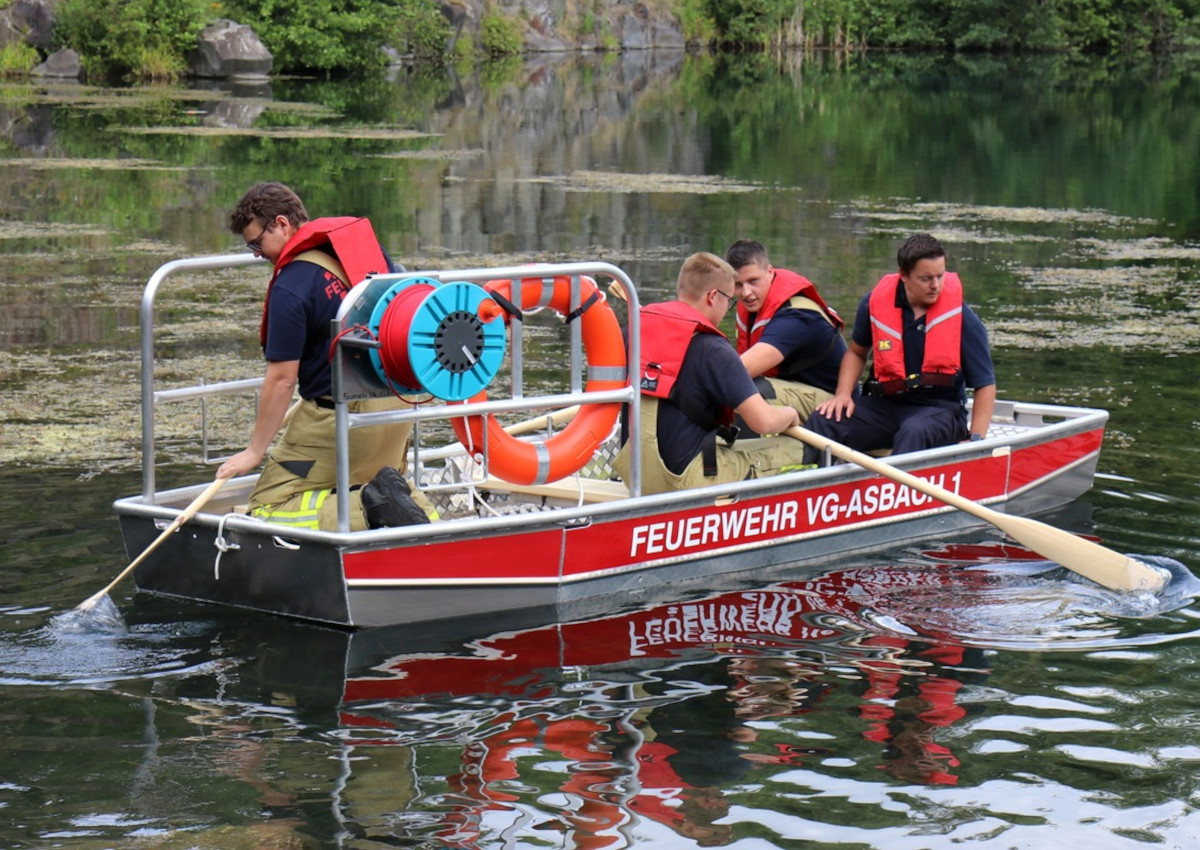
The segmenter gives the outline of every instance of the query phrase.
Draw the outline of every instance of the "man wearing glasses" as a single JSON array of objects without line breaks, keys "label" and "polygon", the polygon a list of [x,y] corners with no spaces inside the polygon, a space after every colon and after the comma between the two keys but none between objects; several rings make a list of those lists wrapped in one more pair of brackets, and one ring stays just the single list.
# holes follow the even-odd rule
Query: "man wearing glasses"
[{"label": "man wearing glasses", "polygon": [[734,243],[726,252],[726,259],[736,272],[738,295],[736,347],[742,361],[764,396],[796,409],[802,420],[836,392],[841,361],[847,347],[841,334],[843,322],[837,312],[827,305],[812,283],[797,273],[771,266],[765,247],[755,240],[743,239]]},{"label": "man wearing glasses", "polygon": [[[641,432],[643,493],[650,494],[773,475],[801,462],[803,446],[791,438],[777,437],[749,440],[733,446],[736,431],[732,426],[735,412],[758,434],[776,434],[800,422],[797,412],[790,407],[774,406],[765,401],[718,325],[736,299],[736,276],[730,264],[714,254],[703,252],[687,257],[677,277],[677,300],[644,306],[641,312]],[[629,480],[628,444],[615,460],[618,471]]]},{"label": "man wearing glasses", "polygon": [[[289,187],[279,183],[259,183],[245,193],[229,218],[232,232],[241,236],[251,251],[275,264],[265,299],[259,338],[268,364],[249,446],[226,460],[218,471],[218,478],[246,474],[259,466],[279,431],[297,387],[301,398],[278,445],[273,449],[248,501],[252,515],[302,528],[337,530],[336,499],[329,498],[336,481],[334,408],[329,357],[330,327],[349,288],[370,274],[395,271],[366,218],[340,217],[309,219],[303,202]],[[428,521],[425,512],[414,506],[409,486],[402,476],[412,424],[404,423],[352,429],[350,439],[351,484],[357,488],[351,495],[351,530]],[[351,413],[408,406],[394,397],[350,402]]]}]

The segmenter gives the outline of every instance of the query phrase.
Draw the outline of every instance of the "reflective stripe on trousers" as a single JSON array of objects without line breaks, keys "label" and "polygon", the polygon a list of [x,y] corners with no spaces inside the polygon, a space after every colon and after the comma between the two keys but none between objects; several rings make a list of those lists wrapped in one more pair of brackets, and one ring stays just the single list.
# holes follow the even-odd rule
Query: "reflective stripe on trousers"
[{"label": "reflective stripe on trousers", "polygon": [[[253,509],[251,515],[271,522],[298,528],[319,530],[320,509],[332,492],[331,488],[315,490],[309,490],[298,494],[280,506],[264,506]],[[292,509],[280,509],[285,506]]]}]

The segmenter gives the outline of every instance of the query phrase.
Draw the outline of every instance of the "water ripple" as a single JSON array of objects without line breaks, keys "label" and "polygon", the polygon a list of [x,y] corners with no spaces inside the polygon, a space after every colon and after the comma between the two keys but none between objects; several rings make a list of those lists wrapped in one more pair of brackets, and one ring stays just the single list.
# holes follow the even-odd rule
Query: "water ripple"
[{"label": "water ripple", "polygon": [[1186,609],[1200,590],[1200,582],[1178,561],[1158,556],[1133,555],[1139,561],[1171,571],[1172,578],[1167,588],[1159,594],[1113,592],[1047,561],[989,562],[947,571],[943,581],[908,587],[904,593],[876,592],[870,606],[879,614],[920,634],[985,647],[1032,650],[1090,650],[1149,645],[1188,639],[1200,635],[1200,631],[1188,629],[1176,633],[1157,629],[1188,624],[1185,619],[1197,616]]},{"label": "water ripple", "polygon": [[109,598],[104,596],[96,607],[88,611],[74,609],[53,616],[41,627],[24,631],[5,632],[0,640],[0,686],[41,686],[90,687],[135,679],[205,675],[227,668],[236,662],[226,658],[213,658],[209,647],[190,645],[192,641],[180,640],[189,633],[189,624],[126,627],[117,608]]}]

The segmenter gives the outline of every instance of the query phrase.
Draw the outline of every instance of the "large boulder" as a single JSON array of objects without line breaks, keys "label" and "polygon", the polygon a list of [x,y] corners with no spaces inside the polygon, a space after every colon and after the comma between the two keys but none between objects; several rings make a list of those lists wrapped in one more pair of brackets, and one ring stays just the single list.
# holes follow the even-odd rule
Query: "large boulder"
[{"label": "large boulder", "polygon": [[56,0],[13,0],[0,9],[0,46],[12,43],[23,42],[44,52],[51,46]]},{"label": "large boulder", "polygon": [[50,55],[46,60],[35,67],[30,72],[31,76],[40,77],[72,78],[78,79],[82,70],[79,56],[75,51],[69,48],[64,48]]},{"label": "large boulder", "polygon": [[198,36],[198,48],[189,58],[190,71],[193,76],[205,78],[251,77],[263,77],[269,74],[273,65],[273,56],[250,27],[225,19],[221,19],[207,26]]}]

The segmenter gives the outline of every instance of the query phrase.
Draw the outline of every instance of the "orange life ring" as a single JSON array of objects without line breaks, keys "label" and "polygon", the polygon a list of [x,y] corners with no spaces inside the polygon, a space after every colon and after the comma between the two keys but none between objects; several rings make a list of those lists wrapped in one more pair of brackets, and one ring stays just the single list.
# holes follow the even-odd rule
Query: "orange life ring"
[{"label": "orange life ring", "polygon": [[[611,432],[620,411],[620,402],[583,404],[578,413],[565,428],[544,442],[524,442],[507,433],[492,414],[486,420],[489,473],[516,484],[540,484],[558,480],[575,473],[590,461],[596,450]],[[581,306],[574,316],[571,312],[571,277],[561,276],[552,278],[522,278],[519,286],[522,312],[540,306],[550,307],[568,320],[580,319],[588,370],[585,391],[602,391],[627,387],[628,376],[625,345],[619,322],[593,279],[580,276],[579,299]],[[457,417],[451,421],[457,438],[470,449],[481,451],[484,443],[483,416]],[[481,312],[501,309],[496,302],[512,304],[512,280],[495,280],[485,284],[484,289],[498,297],[480,304]],[[469,400],[475,402],[486,400],[486,391],[482,391]]]}]

